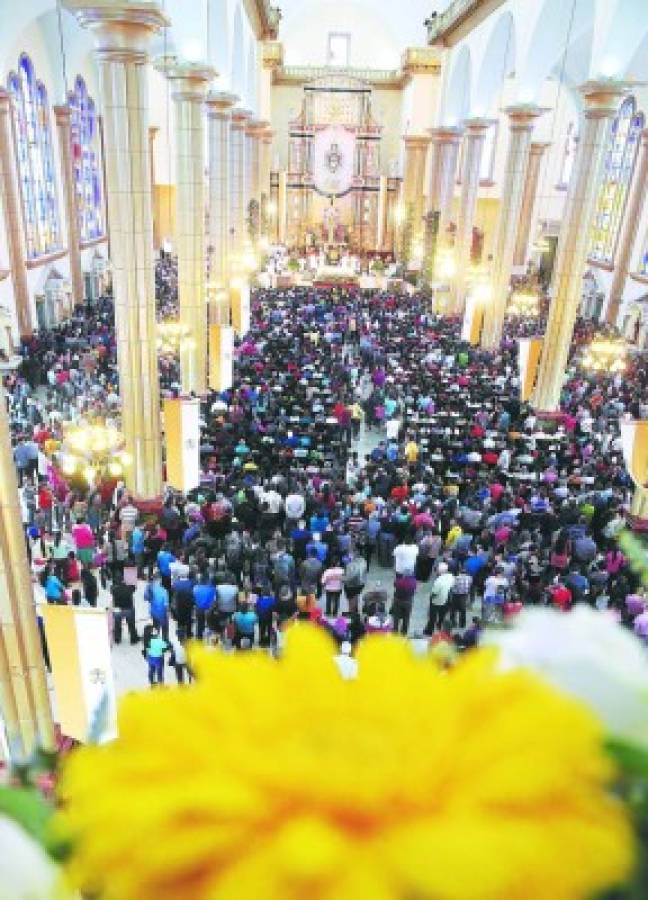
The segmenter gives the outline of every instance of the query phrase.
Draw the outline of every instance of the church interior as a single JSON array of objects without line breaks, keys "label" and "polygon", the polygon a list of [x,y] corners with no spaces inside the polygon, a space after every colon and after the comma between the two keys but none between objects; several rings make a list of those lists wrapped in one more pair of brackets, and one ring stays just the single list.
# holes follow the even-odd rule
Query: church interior
[{"label": "church interior", "polygon": [[648,894],[648,6],[642,0],[101,0],[0,0],[0,612],[0,897],[15,898],[348,898],[456,900],[633,900]]}]

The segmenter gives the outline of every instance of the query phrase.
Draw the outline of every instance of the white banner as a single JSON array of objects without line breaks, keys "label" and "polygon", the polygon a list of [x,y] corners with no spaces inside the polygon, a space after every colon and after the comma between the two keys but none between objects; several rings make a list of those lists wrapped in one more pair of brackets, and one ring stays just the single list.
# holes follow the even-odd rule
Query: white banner
[{"label": "white banner", "polygon": [[166,457],[167,483],[177,490],[187,492],[199,486],[200,482],[200,400],[191,398],[166,398],[163,403],[166,446]]},{"label": "white banner", "polygon": [[352,181],[355,170],[355,134],[341,126],[329,126],[316,133],[313,143],[313,161],[312,165],[314,185],[317,190],[326,196],[339,196],[348,192],[352,185]]}]

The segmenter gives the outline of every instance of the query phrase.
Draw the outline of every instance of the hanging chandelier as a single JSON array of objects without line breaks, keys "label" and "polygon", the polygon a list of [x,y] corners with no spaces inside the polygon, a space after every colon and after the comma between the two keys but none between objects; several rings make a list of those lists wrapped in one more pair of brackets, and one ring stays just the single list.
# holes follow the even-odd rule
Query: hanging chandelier
[{"label": "hanging chandelier", "polygon": [[509,316],[521,318],[534,318],[538,316],[540,311],[540,300],[538,292],[530,286],[515,289],[510,296],[506,311]]},{"label": "hanging chandelier", "polygon": [[63,438],[58,460],[61,470],[66,475],[80,477],[89,485],[108,478],[119,478],[132,461],[130,455],[124,449],[124,436],[118,429],[101,421],[90,420],[73,423],[64,429]]},{"label": "hanging chandelier", "polygon": [[583,351],[581,359],[581,366],[586,370],[592,372],[608,372],[612,374],[617,374],[625,371],[627,363],[627,345],[623,338],[599,337],[593,339],[589,345]]},{"label": "hanging chandelier", "polygon": [[174,319],[169,319],[158,322],[157,330],[157,344],[159,352],[166,355],[176,355],[182,350],[191,348],[195,344],[194,340],[190,337],[190,330],[187,326]]}]

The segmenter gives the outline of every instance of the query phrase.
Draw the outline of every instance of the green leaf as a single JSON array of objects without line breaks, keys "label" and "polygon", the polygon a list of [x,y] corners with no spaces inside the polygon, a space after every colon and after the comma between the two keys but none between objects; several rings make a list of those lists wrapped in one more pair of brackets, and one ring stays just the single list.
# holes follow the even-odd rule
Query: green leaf
[{"label": "green leaf", "polygon": [[606,749],[612,756],[625,775],[638,776],[642,776],[648,779],[648,749],[633,743],[614,738],[609,738],[606,742]]},{"label": "green leaf", "polygon": [[0,787],[0,813],[13,820],[18,824],[32,837],[43,846],[47,844],[46,832],[49,821],[53,813],[53,808],[47,802],[40,791],[32,787],[24,788],[18,788]]}]

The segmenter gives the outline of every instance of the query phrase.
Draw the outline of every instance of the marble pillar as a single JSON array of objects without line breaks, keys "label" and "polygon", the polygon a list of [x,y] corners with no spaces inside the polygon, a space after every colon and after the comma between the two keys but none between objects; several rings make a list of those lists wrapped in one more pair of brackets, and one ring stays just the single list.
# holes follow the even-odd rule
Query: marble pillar
[{"label": "marble pillar", "polygon": [[591,239],[591,226],[601,181],[611,124],[626,86],[614,80],[589,81],[581,87],[585,108],[583,130],[577,147],[573,173],[568,187],[566,203],[560,230],[551,289],[551,300],[543,350],[533,402],[536,410],[552,412],[559,409],[561,390],[573,335],[574,324],[581,301],[582,281]]},{"label": "marble pillar", "polygon": [[229,273],[229,261],[230,239],[229,229],[230,171],[230,141],[231,109],[238,99],[235,95],[223,92],[212,92],[207,96],[209,164],[209,191],[208,200],[210,259],[211,264],[210,277],[213,287],[213,301],[209,305],[209,320],[211,325],[229,325],[229,311],[226,304],[221,303],[217,298],[227,286]]},{"label": "marble pillar", "polygon": [[464,121],[463,154],[461,176],[461,186],[455,242],[456,277],[450,291],[449,312],[459,313],[463,310],[468,270],[470,266],[470,255],[472,240],[472,232],[479,188],[481,159],[487,129],[492,124],[490,119],[472,118]]},{"label": "marble pillar", "polygon": [[175,117],[176,217],[176,239],[178,263],[178,290],[180,321],[186,327],[188,340],[182,343],[180,350],[181,383],[183,392],[201,395],[207,393],[207,352],[208,344],[207,309],[205,283],[206,270],[205,235],[205,114],[204,103],[210,81],[215,77],[215,70],[201,63],[175,62],[165,66],[164,70],[171,83]]},{"label": "marble pillar", "polygon": [[75,306],[83,303],[84,297],[84,288],[81,257],[80,240],[80,232],[71,145],[71,112],[69,106],[65,105],[53,106],[58,134],[65,213],[67,229],[67,240],[73,302]]},{"label": "marble pillar", "polygon": [[246,203],[247,191],[246,138],[246,124],[251,115],[247,110],[236,108],[232,113],[230,144],[230,229],[231,243],[230,247],[231,261],[236,267],[240,267],[243,250],[248,236]]},{"label": "marble pillar", "polygon": [[112,5],[86,4],[87,0],[66,0],[66,5],[76,16],[80,24],[94,34],[100,78],[104,132],[106,191],[108,203],[122,431],[132,462],[126,471],[126,485],[138,499],[154,499],[162,494],[161,440],[154,275],[151,192],[148,147],[148,86],[147,82],[148,46],[151,37],[169,23],[157,4],[119,0]]},{"label": "marble pillar", "polygon": [[407,216],[411,212],[413,216],[413,236],[414,240],[422,236],[424,228],[423,216],[425,211],[425,179],[427,152],[430,142],[430,137],[425,135],[405,135],[403,139],[405,146],[405,155],[403,185],[403,201]]},{"label": "marble pillar", "polygon": [[550,146],[550,142],[538,141],[531,141],[529,151],[526,179],[522,199],[522,204],[518,224],[516,242],[513,261],[513,266],[525,266],[527,261],[527,255],[531,233],[543,158],[546,150]]},{"label": "marble pillar", "polygon": [[11,98],[5,88],[0,88],[0,196],[4,218],[13,292],[18,328],[21,337],[29,337],[33,332],[33,320],[27,280],[26,259],[26,246],[20,195],[20,185],[14,153]]},{"label": "marble pillar", "polygon": [[438,239],[441,245],[445,242],[446,230],[450,221],[456,180],[456,173],[462,128],[448,126],[430,129],[432,152],[427,206],[429,211],[438,211],[440,214],[438,230]]},{"label": "marble pillar", "polygon": [[606,312],[606,321],[611,324],[616,324],[632,254],[641,220],[641,215],[648,188],[648,129],[643,129],[630,191],[625,209],[614,261],[615,266],[609,293],[609,300]]},{"label": "marble pillar", "polygon": [[34,600],[31,569],[27,556],[21,510],[4,389],[0,386],[0,654],[4,670],[0,692],[1,712],[5,721],[12,754],[29,755],[37,743],[48,749],[53,749],[55,744],[50,702]]},{"label": "marble pillar", "polygon": [[545,110],[533,105],[519,104],[505,109],[509,119],[509,140],[493,247],[492,295],[484,310],[484,322],[480,346],[485,349],[497,349],[501,341],[509,289],[520,214],[526,180],[533,123]]},{"label": "marble pillar", "polygon": [[266,122],[266,126],[260,138],[260,194],[262,201],[265,196],[265,218],[268,233],[264,236],[271,237],[272,231],[271,224],[267,212],[267,205],[270,201],[270,180],[272,160],[272,146],[274,133],[269,124]]}]

